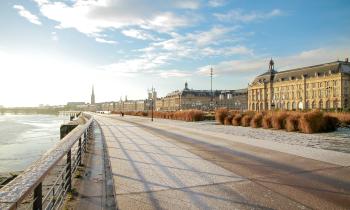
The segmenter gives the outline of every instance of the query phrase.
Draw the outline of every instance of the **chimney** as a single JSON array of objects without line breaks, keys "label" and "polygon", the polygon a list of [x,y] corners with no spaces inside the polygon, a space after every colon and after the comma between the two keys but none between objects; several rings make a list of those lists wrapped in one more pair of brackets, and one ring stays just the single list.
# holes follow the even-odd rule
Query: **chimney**
[{"label": "chimney", "polygon": [[348,58],[345,58],[345,63],[348,63],[349,62]]}]

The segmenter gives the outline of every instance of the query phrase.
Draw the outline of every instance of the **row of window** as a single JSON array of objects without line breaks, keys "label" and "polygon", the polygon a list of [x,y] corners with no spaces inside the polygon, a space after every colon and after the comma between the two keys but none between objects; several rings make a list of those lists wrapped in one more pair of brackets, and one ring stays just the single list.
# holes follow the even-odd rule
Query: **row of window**
[{"label": "row of window", "polygon": [[[329,97],[337,97],[339,94],[339,88],[325,88],[327,89],[312,90],[306,91],[306,98],[315,98],[320,97],[318,98]],[[296,92],[289,92],[273,93],[273,99],[294,99],[298,98],[298,99],[302,98],[302,92],[298,91]],[[258,89],[257,94],[254,94],[254,91],[252,92],[253,94],[250,94],[249,97],[252,100],[260,100],[264,97],[262,97],[262,91],[261,93]],[[348,88],[346,87],[344,89],[345,95],[348,91]],[[268,97],[268,94],[266,94],[266,97]]]},{"label": "row of window", "polygon": [[[327,100],[325,103],[321,100],[318,102],[313,101],[311,102],[307,101],[304,106],[303,102],[285,102],[287,103],[282,102],[278,102],[274,104],[274,108],[279,109],[293,110],[304,109],[335,109],[340,108],[340,104],[339,101],[335,100],[336,101],[331,101]],[[263,103],[253,103],[250,105],[250,109],[256,111],[264,110]]]}]

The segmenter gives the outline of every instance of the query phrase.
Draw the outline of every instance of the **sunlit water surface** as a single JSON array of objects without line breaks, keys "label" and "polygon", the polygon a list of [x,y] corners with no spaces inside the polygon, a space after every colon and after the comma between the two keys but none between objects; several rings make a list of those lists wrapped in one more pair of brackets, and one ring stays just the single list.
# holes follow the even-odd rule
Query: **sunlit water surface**
[{"label": "sunlit water surface", "polygon": [[0,116],[0,173],[6,173],[16,171],[22,171],[41,156],[45,152],[56,144],[59,140],[60,133],[59,128],[61,124],[67,121],[67,116],[45,115],[19,115],[5,114]]}]

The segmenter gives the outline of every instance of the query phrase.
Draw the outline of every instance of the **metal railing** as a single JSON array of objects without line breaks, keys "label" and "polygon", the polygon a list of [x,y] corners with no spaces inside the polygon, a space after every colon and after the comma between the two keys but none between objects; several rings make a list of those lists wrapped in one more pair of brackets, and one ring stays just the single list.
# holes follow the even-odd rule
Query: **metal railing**
[{"label": "metal railing", "polygon": [[2,188],[0,190],[0,210],[13,209],[33,209],[37,210],[46,209],[58,209],[63,203],[68,192],[72,192],[72,176],[77,170],[82,161],[82,157],[86,150],[87,143],[89,138],[92,134],[93,124],[93,120],[91,116],[83,115],[90,118],[84,125],[79,125],[68,134],[53,148],[46,153],[38,160],[29,167],[24,172]]}]

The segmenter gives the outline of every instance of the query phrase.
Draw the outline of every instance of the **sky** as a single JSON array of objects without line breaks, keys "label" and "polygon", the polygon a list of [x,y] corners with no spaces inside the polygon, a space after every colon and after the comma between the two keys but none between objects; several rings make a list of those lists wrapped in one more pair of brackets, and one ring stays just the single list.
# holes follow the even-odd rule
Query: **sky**
[{"label": "sky", "polygon": [[147,90],[153,86],[161,97],[170,92],[183,88],[187,80],[190,89],[210,89],[210,67],[214,70],[213,89],[236,89],[245,88],[257,75],[265,72],[268,68],[268,62],[272,57],[277,71],[340,60],[350,57],[350,0],[319,0],[315,1],[293,0],[267,0],[261,1],[235,0],[61,0],[1,0],[0,8],[0,106],[36,106],[40,104],[58,105],[73,101],[82,101],[89,102],[93,84],[97,102],[121,100],[119,98],[142,99],[147,98]]}]

